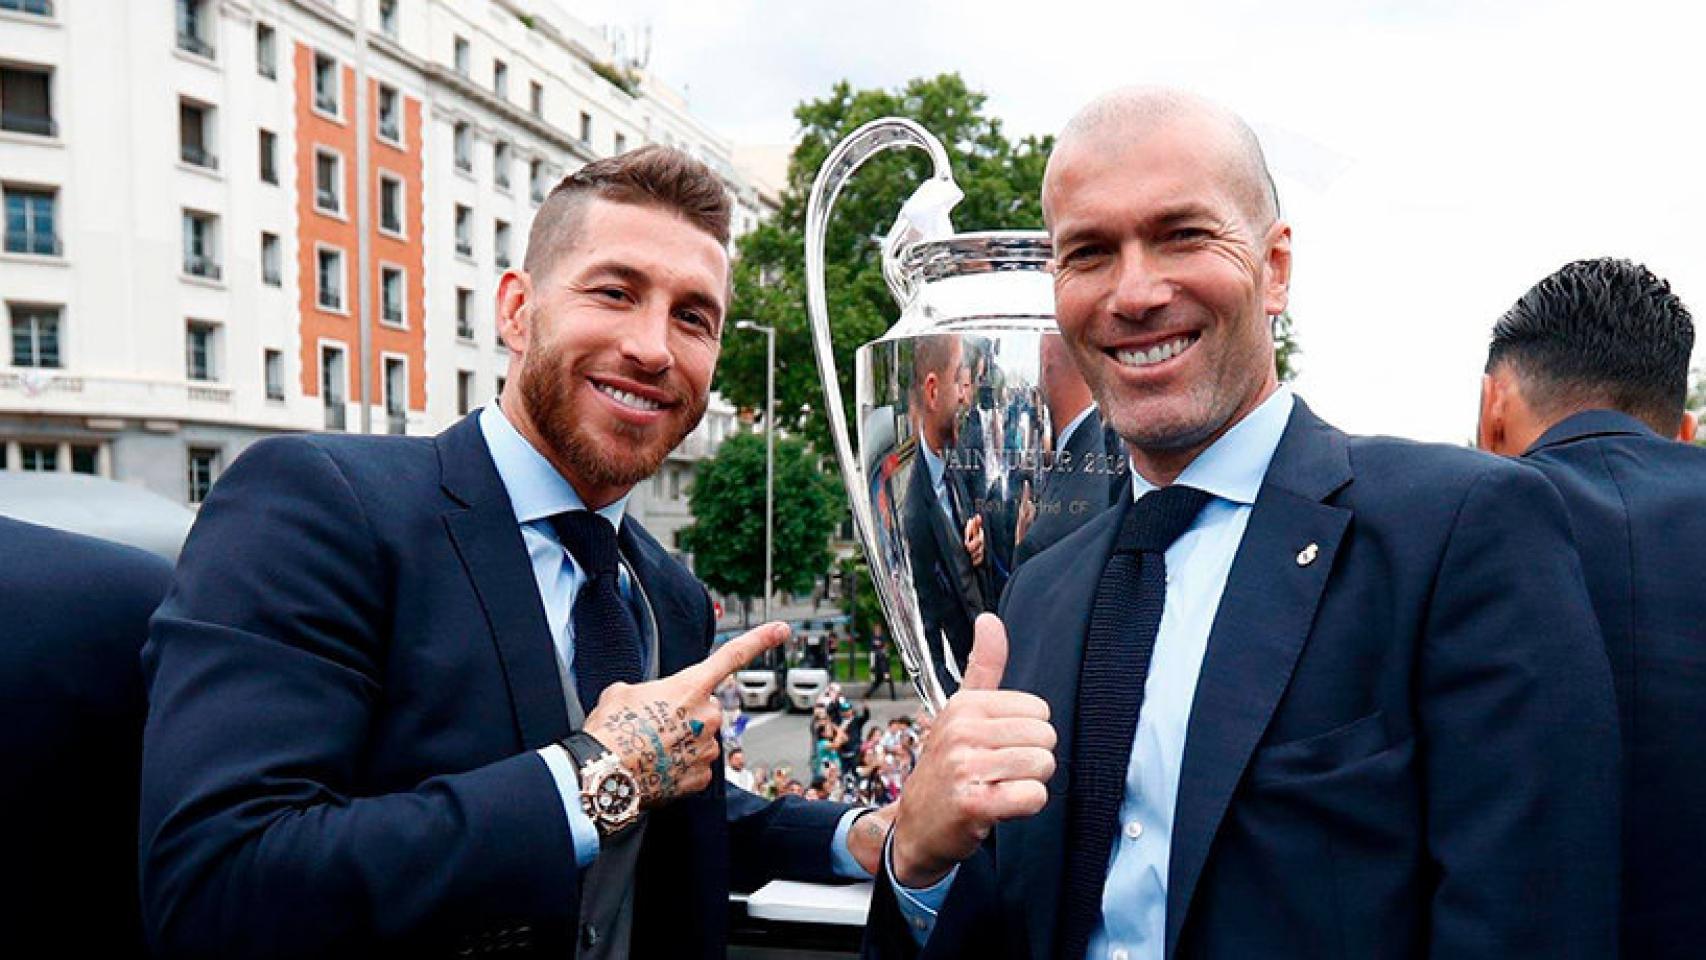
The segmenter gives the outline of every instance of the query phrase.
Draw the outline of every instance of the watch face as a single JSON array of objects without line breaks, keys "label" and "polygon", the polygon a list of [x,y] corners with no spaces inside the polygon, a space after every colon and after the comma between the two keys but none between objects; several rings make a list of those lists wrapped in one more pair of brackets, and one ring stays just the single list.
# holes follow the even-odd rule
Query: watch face
[{"label": "watch face", "polygon": [[637,804],[638,796],[635,781],[624,771],[616,771],[607,775],[598,782],[593,800],[599,814],[605,817],[621,817]]}]

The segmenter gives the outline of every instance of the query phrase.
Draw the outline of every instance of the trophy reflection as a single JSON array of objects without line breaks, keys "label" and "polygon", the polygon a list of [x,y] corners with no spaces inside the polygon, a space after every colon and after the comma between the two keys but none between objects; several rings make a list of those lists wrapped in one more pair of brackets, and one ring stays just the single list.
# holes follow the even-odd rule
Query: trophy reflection
[{"label": "trophy reflection", "polygon": [[[1100,423],[1086,386],[1063,347],[1054,321],[1048,238],[1041,230],[954,234],[948,214],[959,198],[944,148],[933,136],[910,120],[891,118],[867,123],[834,148],[820,171],[807,206],[807,299],[833,439],[857,529],[896,648],[924,704],[934,712],[956,688],[972,644],[972,625],[979,613],[996,611],[1006,584],[1022,563],[1107,508],[1128,484],[1125,453]],[[855,351],[856,451],[849,436],[831,344],[822,252],[829,213],[842,186],[862,163],[885,149],[917,147],[931,154],[936,172],[903,207],[883,246],[883,274],[902,314],[887,334]]]}]

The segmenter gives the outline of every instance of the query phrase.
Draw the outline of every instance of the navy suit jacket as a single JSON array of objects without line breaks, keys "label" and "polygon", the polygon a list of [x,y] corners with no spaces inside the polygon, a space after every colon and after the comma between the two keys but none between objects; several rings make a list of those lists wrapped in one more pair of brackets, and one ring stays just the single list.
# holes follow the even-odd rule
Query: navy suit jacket
[{"label": "navy suit jacket", "polygon": [[[950,693],[958,687],[943,662],[942,638],[961,670],[969,656],[973,637],[973,624],[977,615],[994,607],[994,598],[986,598],[987,579],[981,570],[973,566],[963,544],[963,535],[954,532],[932,487],[921,441],[914,454],[902,512],[925,642],[931,645],[943,690]],[[951,485],[956,478],[948,476]]]},{"label": "navy suit jacket", "polygon": [[1626,958],[1697,957],[1706,943],[1706,578],[1706,450],[1660,437],[1636,419],[1611,410],[1593,410],[1572,416],[1547,431],[1523,456],[1547,475],[1564,499],[1581,555],[1589,590],[1602,630],[1618,692],[1625,765],[1624,819],[1623,954]]},{"label": "navy suit jacket", "polygon": [[[519,526],[473,415],[435,438],[304,436],[268,439],[249,448],[216,485],[187,541],[171,592],[155,618],[144,658],[150,701],[143,769],[141,837],[143,913],[156,948],[167,954],[222,957],[423,954],[530,946],[544,956],[571,957],[580,893],[571,837],[558,788],[535,751],[571,732],[553,646]],[[783,871],[803,879],[832,880],[829,846],[841,806],[769,803],[724,786],[719,767],[709,789],[650,812],[636,878],[633,956],[722,956],[730,882]],[[630,518],[622,524],[619,545],[653,605],[659,628],[660,676],[674,673],[705,656],[714,626],[704,589]]]},{"label": "navy suit jacket", "polygon": [[[1168,872],[1166,955],[1192,958],[1613,957],[1617,884],[1617,726],[1609,672],[1559,498],[1536,470],[1471,451],[1379,438],[1346,438],[1298,402],[1256,500],[1210,635],[1187,731]],[[1130,500],[1020,567],[1002,604],[1012,648],[1003,686],[1035,692],[1049,703],[1060,742],[1047,805],[1039,815],[1000,824],[979,854],[963,865],[926,947],[929,956],[1050,957],[1063,876],[1066,811],[1079,666],[1095,589]],[[873,905],[872,955],[912,953],[891,888],[881,883]]]},{"label": "navy suit jacket", "polygon": [[0,900],[0,942],[22,957],[74,952],[101,957],[144,956],[135,869],[137,784],[145,706],[139,657],[151,613],[166,591],[172,567],[159,557],[109,542],[0,517],[0,754],[6,761],[0,783],[0,847],[8,880]]}]

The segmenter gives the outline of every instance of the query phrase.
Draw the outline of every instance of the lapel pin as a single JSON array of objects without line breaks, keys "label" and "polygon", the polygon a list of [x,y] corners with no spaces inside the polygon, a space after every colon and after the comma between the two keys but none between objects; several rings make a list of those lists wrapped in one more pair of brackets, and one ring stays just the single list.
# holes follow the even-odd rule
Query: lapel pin
[{"label": "lapel pin", "polygon": [[1296,562],[1298,566],[1303,567],[1307,566],[1314,562],[1320,552],[1318,546],[1315,542],[1311,542],[1296,555]]}]

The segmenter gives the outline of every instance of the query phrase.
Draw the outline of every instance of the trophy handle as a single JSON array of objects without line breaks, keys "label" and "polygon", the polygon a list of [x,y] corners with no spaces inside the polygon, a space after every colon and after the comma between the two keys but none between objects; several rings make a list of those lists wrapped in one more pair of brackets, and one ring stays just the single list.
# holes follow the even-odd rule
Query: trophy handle
[{"label": "trophy handle", "polygon": [[[865,473],[855,459],[850,440],[833,350],[825,289],[824,250],[829,215],[838,195],[853,173],[872,157],[887,150],[915,147],[928,151],[933,161],[932,182],[944,182],[955,191],[948,154],[939,140],[913,120],[891,117],[868,121],[834,147],[819,170],[810,195],[806,215],[806,269],[808,308],[817,362],[826,397],[826,413],[856,527],[874,580],[880,578],[884,567],[867,490],[859,489]],[[917,652],[900,642],[900,611],[892,609],[886,591],[876,590],[886,616],[896,628],[894,644],[925,707],[934,715],[947,698],[929,662],[917,663]],[[885,245],[884,274],[890,288],[898,294],[907,286],[893,257],[900,238],[892,233]],[[929,638],[921,638],[924,656],[928,658]]]}]

